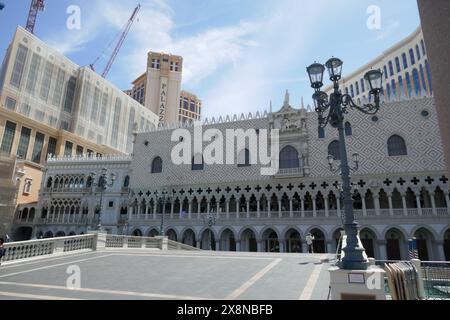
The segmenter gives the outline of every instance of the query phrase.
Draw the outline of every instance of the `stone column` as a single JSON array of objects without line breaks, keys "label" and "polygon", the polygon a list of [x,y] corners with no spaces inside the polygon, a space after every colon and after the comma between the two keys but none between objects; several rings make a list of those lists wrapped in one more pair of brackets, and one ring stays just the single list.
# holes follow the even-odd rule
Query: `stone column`
[{"label": "stone column", "polygon": [[218,216],[220,212],[220,200],[216,202],[216,216]]},{"label": "stone column", "polygon": [[284,239],[280,239],[279,242],[279,247],[280,253],[284,253],[285,251],[285,241]]},{"label": "stone column", "polygon": [[240,200],[236,202],[236,219],[239,219],[240,207]]},{"label": "stone column", "polygon": [[267,210],[268,218],[271,218],[271,201],[269,197],[267,200]]},{"label": "stone column", "polygon": [[247,210],[246,215],[247,219],[251,218],[250,217],[250,203],[248,199],[246,202],[246,212]]},{"label": "stone column", "polygon": [[262,252],[262,248],[263,250],[262,246],[262,242],[261,240],[257,240],[257,252]]},{"label": "stone column", "polygon": [[431,200],[432,212],[434,216],[437,216],[436,204],[435,199],[435,194],[433,193],[429,193],[430,199]]},{"label": "stone column", "polygon": [[433,250],[435,248],[432,248],[432,251],[434,251],[436,251],[431,253],[433,254],[435,253],[435,257],[437,261],[445,261],[446,259],[445,260],[444,242],[442,241],[435,241],[436,246],[435,250]]},{"label": "stone column", "polygon": [[[386,240],[377,240],[378,247],[379,253],[379,259],[382,260],[387,260],[387,253],[386,244]],[[400,245],[402,245],[401,242]]]},{"label": "stone column", "polygon": [[422,210],[420,200],[420,195],[416,195],[416,200],[418,211],[419,216],[422,216]]},{"label": "stone column", "polygon": [[215,242],[215,251],[221,251],[219,245],[220,247],[220,242],[221,241],[217,240]]},{"label": "stone column", "polygon": [[380,214],[380,200],[379,202],[380,197],[378,192],[373,194],[374,204],[376,216],[379,216]]},{"label": "stone column", "polygon": [[366,205],[365,196],[361,196],[362,204],[362,208],[364,218],[366,215],[367,217],[367,210]]},{"label": "stone column", "polygon": [[236,240],[236,250],[237,252],[241,251],[241,241],[240,240]]},{"label": "stone column", "polygon": [[341,211],[340,202],[340,198],[338,197],[337,196],[336,200],[337,214],[340,219],[341,216]]},{"label": "stone column", "polygon": [[229,201],[227,198],[226,203],[226,218],[228,219],[230,218],[229,213]]},{"label": "stone column", "polygon": [[333,253],[337,251],[335,250],[333,250],[333,240],[326,240],[327,248],[327,253]]},{"label": "stone column", "polygon": [[201,247],[201,241],[197,240],[196,245],[196,247],[200,249]]},{"label": "stone column", "polygon": [[389,209],[390,215],[391,216],[393,216],[394,215],[392,201],[392,194],[388,194],[387,196],[388,196]]},{"label": "stone column", "polygon": [[325,216],[328,217],[329,217],[329,209],[328,196],[324,196],[325,213]]},{"label": "stone column", "polygon": [[289,200],[289,204],[290,218],[293,218],[293,202],[291,197]]},{"label": "stone column", "polygon": [[313,217],[317,217],[316,204],[316,197],[314,197],[316,196],[312,197],[313,209]]},{"label": "stone column", "polygon": [[402,200],[402,204],[403,212],[404,216],[407,216],[408,214],[406,199],[406,195],[403,193],[401,194]]},{"label": "stone column", "polygon": [[149,205],[147,205],[145,211],[145,220],[148,220],[148,216],[150,208]]},{"label": "stone column", "polygon": [[442,142],[447,168],[447,176],[450,176],[450,123],[448,120],[450,117],[450,111],[448,104],[450,97],[450,93],[448,89],[448,83],[450,83],[450,61],[448,58],[448,53],[450,49],[450,44],[447,31],[450,29],[450,2],[443,0],[438,1],[418,0],[418,4],[423,34],[426,47],[430,70],[434,97]]},{"label": "stone column", "polygon": [[279,218],[282,218],[282,201],[280,198],[278,201],[278,214]]},{"label": "stone column", "polygon": [[304,199],[305,198],[301,197],[301,217],[304,218],[305,216],[305,210]]},{"label": "stone column", "polygon": [[257,199],[257,217],[259,220],[260,216],[260,201],[261,200]]},{"label": "stone column", "polygon": [[301,240],[303,241],[301,242],[302,248],[302,253],[308,253],[308,247],[306,241]]},{"label": "stone column", "polygon": [[445,193],[445,197],[447,209],[448,214],[450,215],[450,199],[449,192],[445,192],[444,195]]},{"label": "stone column", "polygon": [[210,201],[207,201],[207,212],[209,215],[210,211]]},{"label": "stone column", "polygon": [[189,220],[193,219],[192,218],[192,200],[189,200],[189,204],[188,213]]}]

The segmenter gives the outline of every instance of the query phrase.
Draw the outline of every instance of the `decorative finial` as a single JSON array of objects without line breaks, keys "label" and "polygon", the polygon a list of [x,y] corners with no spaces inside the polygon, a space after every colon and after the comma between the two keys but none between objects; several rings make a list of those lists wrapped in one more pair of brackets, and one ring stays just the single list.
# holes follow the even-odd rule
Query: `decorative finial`
[{"label": "decorative finial", "polygon": [[284,104],[284,106],[289,106],[289,94],[288,90],[286,90]]},{"label": "decorative finial", "polygon": [[271,114],[272,112],[272,100],[270,100],[269,110]]}]

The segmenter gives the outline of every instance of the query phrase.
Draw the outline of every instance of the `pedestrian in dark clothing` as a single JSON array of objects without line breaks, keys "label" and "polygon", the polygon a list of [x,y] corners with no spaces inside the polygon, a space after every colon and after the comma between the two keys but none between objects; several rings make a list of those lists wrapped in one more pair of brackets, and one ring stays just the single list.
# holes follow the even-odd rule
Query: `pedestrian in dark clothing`
[{"label": "pedestrian in dark clothing", "polygon": [[3,238],[0,238],[0,266],[1,264],[1,260],[4,255],[5,255],[6,249],[5,250],[3,243],[4,245],[4,241]]}]

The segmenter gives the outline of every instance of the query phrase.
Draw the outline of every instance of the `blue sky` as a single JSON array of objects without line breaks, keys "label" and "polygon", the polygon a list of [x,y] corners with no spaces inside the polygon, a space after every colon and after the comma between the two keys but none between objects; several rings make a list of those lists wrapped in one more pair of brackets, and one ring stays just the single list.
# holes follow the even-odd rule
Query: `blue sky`
[{"label": "blue sky", "polygon": [[[196,94],[203,100],[205,116],[230,114],[268,109],[269,101],[273,100],[274,110],[281,106],[286,88],[291,92],[291,104],[298,108],[303,95],[306,103],[311,102],[311,93],[305,67],[315,61],[324,62],[333,55],[344,60],[344,74],[353,71],[414,31],[420,23],[416,0],[211,0],[141,0],[142,9],[125,42],[108,76],[109,80],[121,89],[128,89],[132,80],[145,71],[146,53],[150,50],[182,55],[184,59],[183,88]],[[45,0],[46,10],[39,14],[35,31],[36,35],[57,48],[79,65],[87,65],[95,60],[121,29],[131,14],[138,0]],[[30,0],[1,0],[6,6],[0,13],[0,54],[2,58],[17,25],[25,26]],[[81,30],[66,29],[67,8],[71,5],[78,5],[81,10]],[[380,30],[370,30],[367,26],[368,15],[367,8],[373,4],[380,8],[381,26]],[[96,64],[97,70],[102,70],[107,60],[106,56]],[[106,55],[110,56],[111,48]]]}]

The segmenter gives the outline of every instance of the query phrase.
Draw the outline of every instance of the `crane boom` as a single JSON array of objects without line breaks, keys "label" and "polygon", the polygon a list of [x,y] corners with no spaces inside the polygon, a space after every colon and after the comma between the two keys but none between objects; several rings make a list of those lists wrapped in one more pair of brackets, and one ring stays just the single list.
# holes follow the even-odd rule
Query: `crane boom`
[{"label": "crane boom", "polygon": [[135,9],[134,9],[133,13],[127,23],[113,52],[102,74],[102,77],[105,78],[109,72],[113,63],[131,27],[140,9],[141,5],[139,3]]},{"label": "crane boom", "polygon": [[44,7],[44,0],[32,0],[31,3],[26,26],[26,30],[33,34],[38,11],[43,11]]}]

